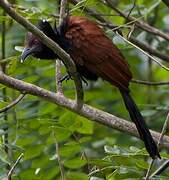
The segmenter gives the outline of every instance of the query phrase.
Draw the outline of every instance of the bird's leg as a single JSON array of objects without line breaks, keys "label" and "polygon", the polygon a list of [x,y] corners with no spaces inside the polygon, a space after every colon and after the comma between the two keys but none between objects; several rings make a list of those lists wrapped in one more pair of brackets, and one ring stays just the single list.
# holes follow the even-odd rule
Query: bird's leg
[{"label": "bird's leg", "polygon": [[88,82],[86,80],[83,76],[80,76],[80,77],[82,81],[83,82],[84,82],[86,86],[88,86]]}]

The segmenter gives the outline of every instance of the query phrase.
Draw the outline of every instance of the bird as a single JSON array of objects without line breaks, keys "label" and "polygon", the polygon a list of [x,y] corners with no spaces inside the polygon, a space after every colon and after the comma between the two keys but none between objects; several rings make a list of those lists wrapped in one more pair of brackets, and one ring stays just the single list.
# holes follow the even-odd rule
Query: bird
[{"label": "bird", "polygon": [[[135,124],[139,135],[141,140],[143,140],[146,149],[152,159],[161,158],[159,153],[158,148],[139,110],[130,93],[129,84],[132,78],[132,74],[128,63],[120,50],[115,46],[110,38],[105,34],[103,30],[98,24],[98,23],[86,17],[76,16],[66,16],[58,27],[52,27],[48,21],[44,20],[39,21],[37,26],[44,34],[50,38],[55,42],[70,55],[76,65],[77,71],[83,81],[84,79],[88,80],[95,81],[99,78],[101,78],[119,89],[126,108],[129,114],[131,119]],[[28,32],[25,43],[25,47],[21,55],[21,60],[24,61],[27,57],[31,55],[37,58],[44,59],[55,59],[59,56],[56,54],[42,42],[34,35],[30,32]],[[68,71],[68,75],[66,78],[71,78]]]}]

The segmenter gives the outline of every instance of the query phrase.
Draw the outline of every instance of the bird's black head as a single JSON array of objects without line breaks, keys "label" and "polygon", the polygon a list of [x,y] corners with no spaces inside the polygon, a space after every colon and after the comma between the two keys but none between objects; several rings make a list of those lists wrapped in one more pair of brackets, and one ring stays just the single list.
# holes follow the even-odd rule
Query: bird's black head
[{"label": "bird's black head", "polygon": [[[30,55],[31,55],[37,58],[44,59],[56,59],[58,56],[49,48],[42,43],[36,36],[29,32],[28,33],[26,37],[25,47],[22,53],[21,58],[21,62],[22,62]],[[48,22],[44,20],[41,20],[38,25],[37,27],[47,36],[56,42],[57,40],[57,33],[56,33]]]}]

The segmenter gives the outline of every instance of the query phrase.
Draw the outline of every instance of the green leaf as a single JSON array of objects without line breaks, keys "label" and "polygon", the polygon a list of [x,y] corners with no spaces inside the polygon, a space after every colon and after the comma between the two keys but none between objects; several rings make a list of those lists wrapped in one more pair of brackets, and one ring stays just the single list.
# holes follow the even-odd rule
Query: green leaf
[{"label": "green leaf", "polygon": [[80,172],[68,172],[67,175],[67,179],[70,180],[88,180],[88,175],[84,173]]},{"label": "green leaf", "polygon": [[68,160],[64,162],[64,166],[71,169],[77,169],[83,167],[85,164],[86,166],[87,161],[86,163],[86,160],[79,158],[73,158],[75,159]]},{"label": "green leaf", "polygon": [[80,116],[78,116],[77,121],[80,121],[81,122],[81,126],[77,129],[77,133],[78,132],[82,134],[92,134],[93,133],[93,129],[94,125],[93,122],[92,122],[85,118]]},{"label": "green leaf", "polygon": [[93,176],[89,179],[92,180],[104,180],[104,178],[102,178]]},{"label": "green leaf", "polygon": [[46,175],[48,175],[44,178],[47,180],[55,179],[57,178],[54,178],[59,172],[60,171],[58,166],[54,166],[54,167],[49,169],[49,170],[46,171]]},{"label": "green leaf", "polygon": [[59,124],[60,124],[64,127],[68,129],[72,132],[73,132],[78,129],[81,125],[81,122],[76,120],[77,116],[75,113],[71,112],[67,112],[59,118]]},{"label": "green leaf", "polygon": [[149,168],[149,164],[146,162],[140,159],[138,160],[136,160],[136,164],[139,168],[147,170]]},{"label": "green leaf", "polygon": [[109,154],[112,154],[112,157],[118,156],[121,157],[127,157],[140,156],[144,156],[148,154],[144,152],[146,151],[145,150],[141,150],[135,147],[130,147],[130,149],[120,147],[116,145],[112,146],[114,147],[108,146],[104,146],[105,152]]},{"label": "green leaf", "polygon": [[80,152],[81,150],[81,149],[80,145],[76,144],[74,145],[66,145],[60,148],[60,155],[64,157],[70,157]]},{"label": "green leaf", "polygon": [[24,158],[26,160],[34,158],[42,154],[44,149],[44,145],[34,145],[32,148],[31,146],[27,148],[25,153]]},{"label": "green leaf", "polygon": [[153,115],[158,112],[155,110],[142,110],[141,113],[144,117],[148,117]]},{"label": "green leaf", "polygon": [[55,137],[58,143],[59,142],[64,141],[68,139],[70,137],[71,133],[70,131],[65,128],[61,127],[56,127],[56,126],[53,128],[51,129],[54,129],[55,133]]},{"label": "green leaf", "polygon": [[7,74],[11,75],[12,74],[14,73],[17,66],[18,60],[18,58],[17,57],[13,57],[13,58],[7,65]]},{"label": "green leaf", "polygon": [[26,170],[21,172],[20,174],[20,178],[26,180],[35,179],[35,170],[33,169],[28,169]]},{"label": "green leaf", "polygon": [[39,129],[39,134],[42,135],[49,134],[51,132],[51,128],[50,128],[46,126],[41,126]]},{"label": "green leaf", "polygon": [[88,136],[87,137],[83,137],[79,139],[79,143],[83,143],[90,142],[92,138],[93,137]]},{"label": "green leaf", "polygon": [[36,159],[32,162],[32,166],[30,167],[35,168],[43,168],[49,166],[47,165],[51,163],[51,162],[48,156],[46,155],[44,156],[42,156]]},{"label": "green leaf", "polygon": [[108,166],[112,166],[112,162],[109,160],[95,159],[91,159],[90,162],[90,164],[95,165],[101,167]]},{"label": "green leaf", "polygon": [[38,137],[34,136],[30,136],[32,135],[29,136],[21,137],[17,139],[17,145],[24,147],[25,146],[29,146],[34,142],[36,142]]},{"label": "green leaf", "polygon": [[85,118],[80,116],[76,114],[71,112],[68,112],[66,113],[62,116],[61,116],[59,120],[59,124],[60,124],[68,129],[73,132],[74,131],[76,131],[82,134],[92,134],[93,132],[93,122],[90,121]]},{"label": "green leaf", "polygon": [[0,161],[1,161],[6,164],[9,164],[10,166],[10,161],[9,163],[7,155],[4,151],[5,150],[0,149]]}]

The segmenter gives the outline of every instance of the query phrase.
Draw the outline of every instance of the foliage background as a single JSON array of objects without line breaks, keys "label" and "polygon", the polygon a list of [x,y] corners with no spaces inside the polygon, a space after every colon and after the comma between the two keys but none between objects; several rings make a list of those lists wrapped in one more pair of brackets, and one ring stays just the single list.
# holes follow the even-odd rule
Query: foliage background
[{"label": "foliage background", "polygon": [[[144,176],[149,166],[149,160],[146,155],[147,154],[141,141],[124,133],[119,132],[99,124],[95,123],[57,106],[41,100],[28,94],[17,106],[4,114],[0,114],[0,133],[1,137],[0,152],[0,179],[5,178],[9,164],[11,167],[21,153],[24,153],[24,157],[18,165],[12,179],[30,180],[35,179],[61,179],[59,167],[56,154],[55,143],[59,143],[59,149],[61,160],[64,166],[65,174],[68,180],[88,179],[88,177],[93,180],[109,179],[107,180],[133,178],[138,179]],[[0,10],[0,30],[2,30],[2,22],[5,21],[6,28],[5,32],[5,58],[0,62],[5,62],[5,69],[7,74],[19,79],[32,83],[55,92],[55,63],[49,60],[41,61],[30,57],[23,65],[19,62],[20,52],[15,51],[15,46],[23,46],[26,31],[19,25],[3,14],[2,8]],[[147,123],[151,129],[160,131],[166,118],[169,104],[168,97],[168,86],[159,86],[153,87],[136,84],[131,83],[131,92],[141,111]],[[108,35],[121,50],[129,63],[135,79],[139,79],[151,81],[163,81],[168,80],[168,72],[150,61],[147,57],[131,46],[122,41],[118,36],[105,29]],[[106,82],[100,80],[94,83],[90,81],[88,86],[84,85],[85,93],[85,102],[93,106],[111,113],[117,116],[129,119],[128,115],[118,91]],[[168,8],[162,3],[152,0],[136,0],[136,7],[132,10],[132,15],[138,18],[141,14],[148,23],[166,32],[169,32],[168,23]],[[58,13],[58,4],[60,3],[55,0],[46,1],[46,0],[36,1],[19,0],[11,2],[17,5],[16,10],[33,23],[36,24],[39,19],[43,18],[48,19],[53,25],[55,20],[50,14]],[[105,16],[105,18],[117,25],[125,24],[126,22],[124,18],[115,15],[114,11],[97,0],[84,0],[76,6],[70,5],[71,13],[75,15],[82,15],[87,16],[81,6],[92,8],[105,15],[113,15],[115,16]],[[169,52],[169,46],[168,42],[158,37],[139,29],[134,32],[135,37],[166,54]],[[0,108],[4,107],[19,95],[18,92],[0,85]],[[115,5],[125,12],[129,12],[133,5],[133,1],[126,0],[122,1],[114,0]],[[74,98],[73,81],[63,82],[64,93],[67,97]],[[4,134],[8,135],[8,153],[5,152],[4,143]],[[168,149],[161,149],[162,157],[169,158]],[[165,179],[169,177],[169,173],[165,171],[160,178]],[[122,31],[125,37],[129,30],[125,27]],[[153,170],[160,166],[162,160],[154,165]],[[2,55],[2,51],[0,51],[0,58]],[[3,36],[0,36],[1,43]],[[63,75],[66,70],[63,68]],[[169,134],[168,130],[165,134]]]}]

